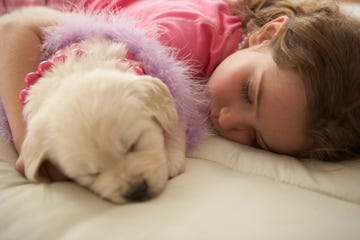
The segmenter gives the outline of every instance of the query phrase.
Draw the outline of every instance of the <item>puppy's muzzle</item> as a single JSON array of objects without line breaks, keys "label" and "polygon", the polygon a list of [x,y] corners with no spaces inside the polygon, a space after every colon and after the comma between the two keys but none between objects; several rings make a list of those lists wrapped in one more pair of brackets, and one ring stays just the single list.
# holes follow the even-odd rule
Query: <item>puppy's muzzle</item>
[{"label": "puppy's muzzle", "polygon": [[148,199],[152,197],[149,191],[149,187],[146,181],[145,180],[143,181],[135,184],[129,188],[129,189],[123,197],[127,200],[130,201],[143,201]]}]

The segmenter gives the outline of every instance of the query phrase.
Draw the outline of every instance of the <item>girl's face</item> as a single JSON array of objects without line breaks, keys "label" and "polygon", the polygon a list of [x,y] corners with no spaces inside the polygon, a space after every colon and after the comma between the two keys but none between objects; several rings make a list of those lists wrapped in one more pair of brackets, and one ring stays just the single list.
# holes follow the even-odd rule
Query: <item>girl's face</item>
[{"label": "girl's face", "polygon": [[308,147],[308,140],[305,134],[305,123],[306,101],[304,86],[299,76],[293,72],[280,69],[273,60],[271,52],[268,47],[264,47],[258,48],[257,46],[238,51],[231,55],[218,66],[209,80],[208,91],[211,99],[210,112],[210,119],[216,131],[224,137],[242,144],[259,146],[264,149],[280,153],[291,154],[297,154]]}]

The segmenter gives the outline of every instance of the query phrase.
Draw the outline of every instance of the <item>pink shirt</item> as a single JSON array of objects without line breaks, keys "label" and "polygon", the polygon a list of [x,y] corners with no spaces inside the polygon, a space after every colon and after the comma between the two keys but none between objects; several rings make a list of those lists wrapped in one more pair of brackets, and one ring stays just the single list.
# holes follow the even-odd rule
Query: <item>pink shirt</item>
[{"label": "pink shirt", "polygon": [[91,11],[108,8],[112,10],[122,9],[129,15],[137,18],[145,26],[156,24],[159,29],[159,39],[164,44],[178,49],[177,57],[194,65],[196,70],[200,71],[200,76],[209,77],[217,65],[225,58],[236,50],[241,38],[241,19],[231,14],[232,9],[229,5],[221,0],[79,0],[79,5],[83,6]]}]

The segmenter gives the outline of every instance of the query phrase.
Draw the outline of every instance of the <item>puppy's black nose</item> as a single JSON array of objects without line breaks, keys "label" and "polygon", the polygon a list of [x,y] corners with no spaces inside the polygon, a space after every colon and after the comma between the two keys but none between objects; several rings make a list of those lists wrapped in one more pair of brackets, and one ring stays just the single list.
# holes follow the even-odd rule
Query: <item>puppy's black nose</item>
[{"label": "puppy's black nose", "polygon": [[124,196],[124,198],[130,201],[142,201],[147,199],[150,198],[149,189],[147,182],[145,180],[140,183],[136,184],[135,184],[131,187],[130,188]]}]

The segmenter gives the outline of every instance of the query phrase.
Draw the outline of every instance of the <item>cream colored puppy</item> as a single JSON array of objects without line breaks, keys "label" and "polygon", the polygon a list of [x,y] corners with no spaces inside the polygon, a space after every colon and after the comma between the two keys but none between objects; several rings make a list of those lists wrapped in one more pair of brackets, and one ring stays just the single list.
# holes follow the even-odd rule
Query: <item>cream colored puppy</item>
[{"label": "cream colored puppy", "polygon": [[73,50],[74,46],[65,48],[66,61],[57,63],[40,78],[29,90],[24,110],[27,121],[27,133],[22,147],[21,156],[24,162],[26,177],[32,181],[47,181],[39,173],[42,164],[48,160],[70,179],[90,189],[104,198],[117,203],[122,203],[130,200],[143,200],[157,195],[163,190],[168,179],[184,171],[185,157],[185,131],[178,126],[178,118],[175,106],[169,91],[161,80],[148,76],[136,74],[127,64],[119,63],[118,59],[125,56],[126,50],[124,45],[101,39],[95,38],[82,41],[77,48],[81,47],[81,54]]}]

